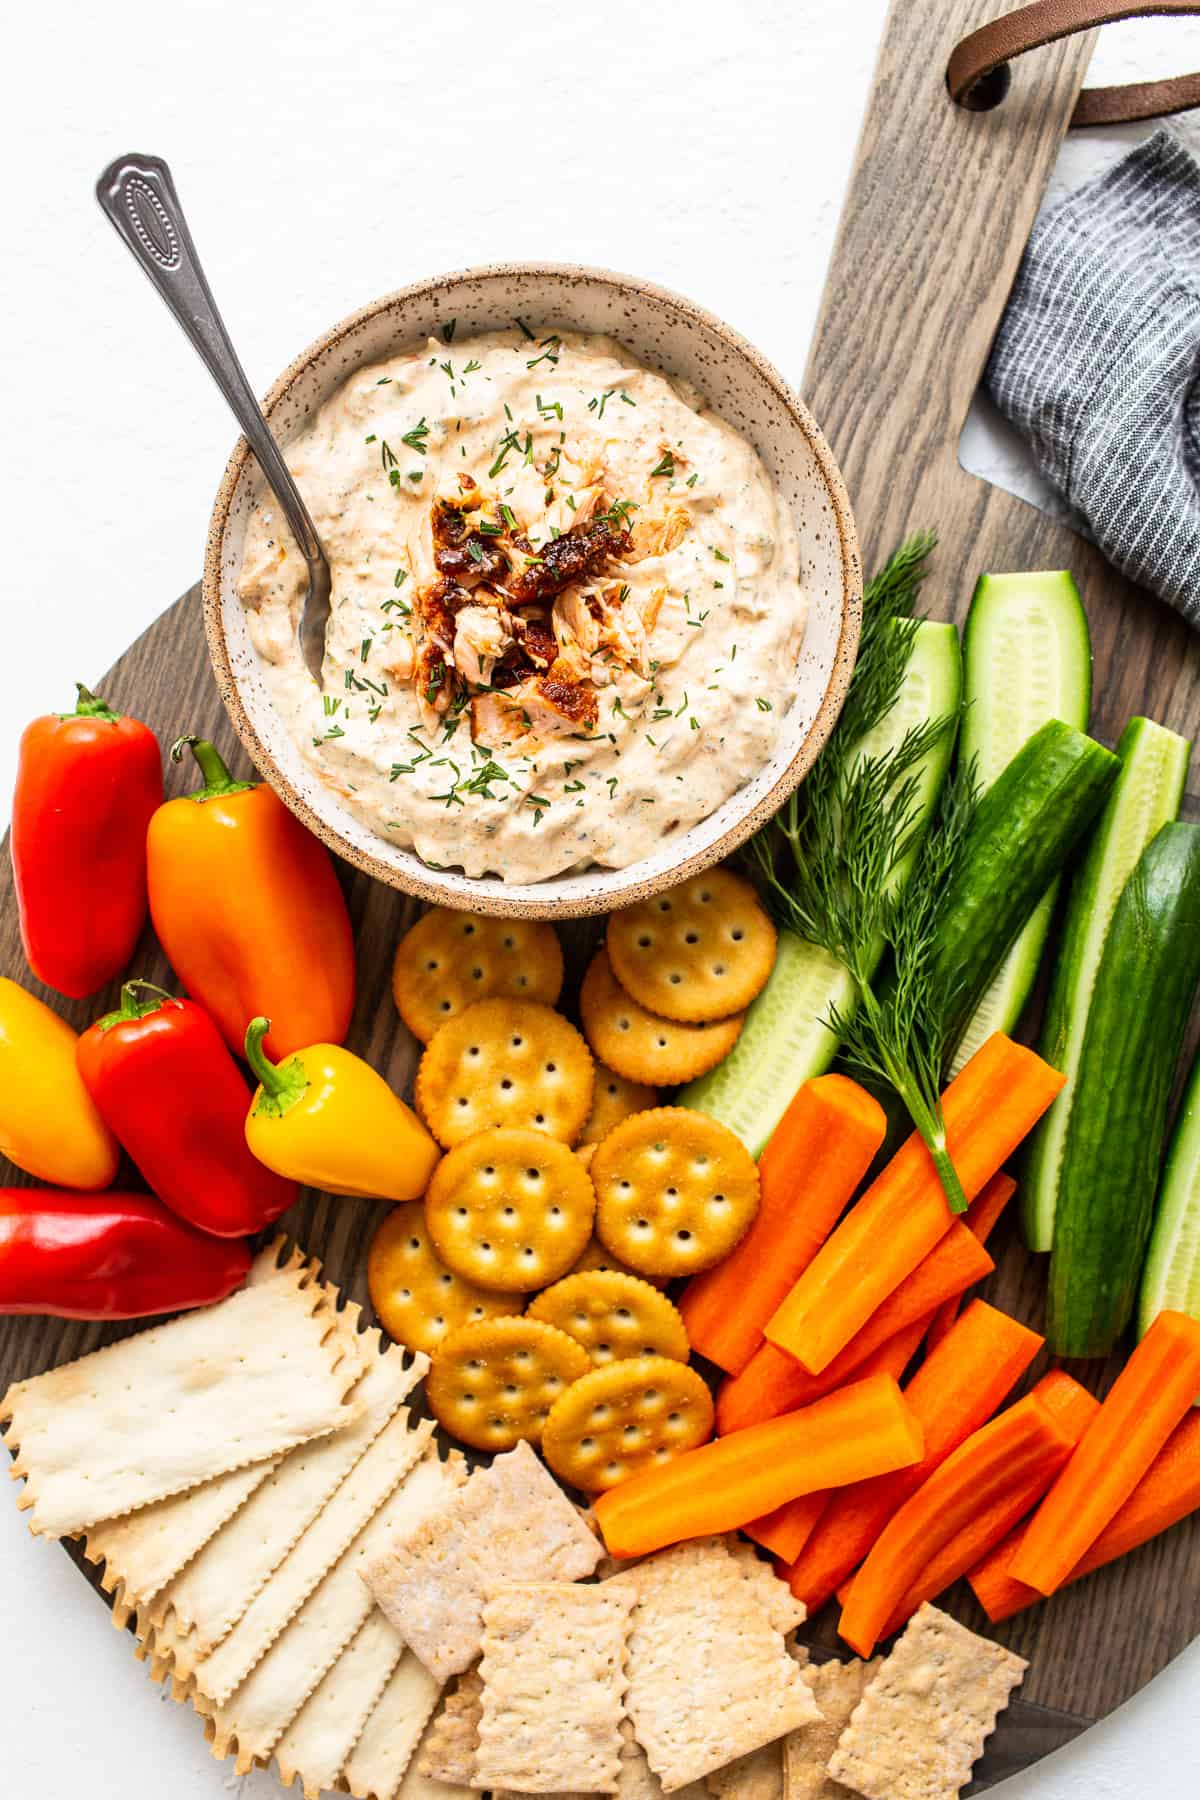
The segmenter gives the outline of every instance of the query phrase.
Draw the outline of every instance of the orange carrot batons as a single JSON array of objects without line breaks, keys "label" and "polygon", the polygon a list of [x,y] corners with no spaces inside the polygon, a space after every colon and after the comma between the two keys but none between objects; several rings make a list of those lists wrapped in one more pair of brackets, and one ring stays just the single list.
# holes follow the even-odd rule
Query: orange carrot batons
[{"label": "orange carrot batons", "polygon": [[732,1530],[799,1495],[915,1463],[923,1452],[922,1432],[894,1380],[881,1374],[846,1388],[807,1408],[690,1450],[603,1493],[593,1505],[609,1553],[621,1557],[639,1555],[688,1538]]},{"label": "orange carrot batons", "polygon": [[861,1182],[884,1138],[887,1122],[881,1105],[865,1089],[841,1074],[825,1074],[801,1085],[759,1159],[760,1209],[746,1237],[722,1263],[690,1280],[679,1302],[691,1344],[725,1371],[736,1374],[746,1366],[761,1340],[763,1325],[826,1239]]},{"label": "orange carrot batons", "polygon": [[[990,1180],[978,1196],[970,1205],[964,1221],[967,1227],[982,1244],[986,1243],[1016,1190],[1016,1182],[1009,1176],[1002,1172]],[[944,1302],[932,1321],[928,1336],[928,1347],[932,1349],[947,1333],[955,1321],[961,1309],[961,1295]]]},{"label": "orange carrot batons", "polygon": [[1200,1394],[1200,1322],[1178,1311],[1161,1312],[1137,1347],[1034,1518],[1010,1567],[1013,1577],[1048,1595],[1062,1585],[1129,1497]]}]

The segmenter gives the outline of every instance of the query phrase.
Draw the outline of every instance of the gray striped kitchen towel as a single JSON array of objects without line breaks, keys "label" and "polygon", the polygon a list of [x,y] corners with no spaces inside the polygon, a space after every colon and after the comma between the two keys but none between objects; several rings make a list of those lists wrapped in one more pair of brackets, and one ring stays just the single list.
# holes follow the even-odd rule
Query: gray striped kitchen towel
[{"label": "gray striped kitchen towel", "polygon": [[1073,193],[1041,219],[1032,234],[986,371],[986,387],[1001,410],[1029,442],[1043,473],[1083,519],[1090,534],[1114,565],[1176,607],[1193,627],[1200,627],[1200,164],[1173,131],[1164,127],[1103,175]]}]

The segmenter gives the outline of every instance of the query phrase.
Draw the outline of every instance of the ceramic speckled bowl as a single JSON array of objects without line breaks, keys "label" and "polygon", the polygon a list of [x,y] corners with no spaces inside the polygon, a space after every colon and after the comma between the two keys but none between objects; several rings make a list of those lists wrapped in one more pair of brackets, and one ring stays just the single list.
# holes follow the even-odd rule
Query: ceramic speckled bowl
[{"label": "ceramic speckled bowl", "polygon": [[412,852],[383,840],[345,810],[306,764],[272,705],[236,590],[245,530],[255,497],[257,468],[243,440],[233,452],[214,506],[205,558],[204,611],[209,648],[222,698],[251,759],[285,802],[333,851],[372,877],[433,902],[493,914],[562,917],[609,911],[669,886],[729,854],[775,811],[811,766],[840,712],[857,648],[861,606],[861,577],[855,528],[844,484],[827,443],[800,400],[754,347],[718,318],[677,295],[626,276],[572,265],[495,265],[439,277],[401,290],[350,316],[299,356],[272,388],[264,410],[285,446],[350,372],[444,329],[453,318],[458,340],[524,318],[538,334],[555,329],[614,335],[648,366],[691,380],[723,417],[752,441],[797,521],[809,613],[795,694],[771,760],[709,817],[668,839],[651,855],[619,870],[596,867],[521,886],[432,868]]}]

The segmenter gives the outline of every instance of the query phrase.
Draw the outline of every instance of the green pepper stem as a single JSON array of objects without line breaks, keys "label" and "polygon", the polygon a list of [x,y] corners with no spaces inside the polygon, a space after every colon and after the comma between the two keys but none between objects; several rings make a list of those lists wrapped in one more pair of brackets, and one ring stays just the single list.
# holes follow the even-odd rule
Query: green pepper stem
[{"label": "green pepper stem", "polygon": [[271,1027],[271,1020],[259,1015],[251,1021],[247,1029],[245,1043],[246,1059],[261,1089],[252,1112],[279,1118],[291,1109],[303,1095],[309,1084],[300,1055],[293,1055],[281,1064],[275,1064],[267,1056],[263,1046],[265,1037]]},{"label": "green pepper stem", "polygon": [[[119,1024],[138,1020],[168,1004],[179,1005],[177,998],[161,987],[146,980],[134,978],[122,984],[119,1008],[103,1016],[97,1023],[101,1032],[106,1032]],[[139,991],[153,997],[146,999],[137,998]]]},{"label": "green pepper stem", "polygon": [[91,692],[82,682],[76,682],[77,702],[73,712],[58,716],[65,718],[93,717],[109,723],[118,723],[121,715],[111,707],[107,701]]},{"label": "green pepper stem", "polygon": [[249,791],[255,783],[235,779],[231,774],[226,763],[216,748],[210,741],[194,735],[181,736],[172,746],[170,754],[172,762],[180,763],[185,749],[190,748],[203,776],[203,785],[187,797],[201,803],[209,799]]}]

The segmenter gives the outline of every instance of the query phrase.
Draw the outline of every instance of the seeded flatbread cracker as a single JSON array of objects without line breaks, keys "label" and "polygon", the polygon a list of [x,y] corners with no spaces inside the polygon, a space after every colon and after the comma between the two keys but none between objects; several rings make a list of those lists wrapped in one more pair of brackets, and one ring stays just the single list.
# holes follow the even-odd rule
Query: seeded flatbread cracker
[{"label": "seeded flatbread cracker", "polygon": [[394,999],[403,1021],[420,1041],[427,1044],[439,1027],[479,1000],[498,996],[556,1005],[563,983],[563,954],[556,932],[549,922],[526,919],[485,917],[434,906],[401,939],[395,954],[392,978]]},{"label": "seeded flatbread cracker", "polygon": [[507,1454],[496,1456],[489,1467],[478,1470],[441,1513],[392,1543],[367,1569],[366,1578],[375,1597],[400,1634],[440,1682],[469,1668],[480,1653],[483,1599],[489,1585],[498,1581],[526,1581],[542,1576],[555,1581],[574,1582],[594,1572],[604,1549],[525,1442]]},{"label": "seeded flatbread cracker", "polygon": [[684,1544],[651,1556],[607,1585],[629,1584],[638,1595],[629,1636],[627,1709],[636,1734],[666,1792],[674,1792],[820,1716],[809,1685],[762,1608],[752,1584],[719,1541],[704,1548]]},{"label": "seeded flatbread cracker", "polygon": [[564,1275],[588,1243],[595,1213],[595,1194],[589,1175],[568,1147],[536,1130],[498,1126],[484,1131],[449,1150],[435,1170],[424,1200],[427,1230],[438,1256],[453,1271],[472,1283],[508,1293],[526,1293]]},{"label": "seeded flatbread cracker", "polygon": [[451,1493],[466,1477],[461,1461],[442,1463],[427,1453],[314,1588],[297,1614],[230,1698],[220,1705],[204,1706],[202,1693],[192,1695],[194,1704],[209,1715],[210,1748],[217,1758],[235,1753],[237,1774],[245,1774],[256,1759],[268,1757],[302,1706],[369,1616],[374,1602],[361,1574],[394,1536],[444,1507]]},{"label": "seeded flatbread cracker", "polygon": [[452,1271],[440,1260],[429,1237],[422,1200],[416,1200],[395,1205],[383,1218],[375,1232],[368,1255],[367,1276],[371,1302],[384,1330],[397,1342],[422,1352],[433,1353],[448,1333],[461,1324],[482,1318],[510,1315],[522,1311],[524,1295],[506,1295],[480,1287]]},{"label": "seeded flatbread cracker", "polygon": [[765,986],[775,960],[776,931],[751,883],[726,868],[713,868],[687,879],[681,885],[616,912],[608,920],[606,945],[615,978],[640,1005],[659,1016],[681,1022],[712,1022],[744,1010]]},{"label": "seeded flatbread cracker", "polygon": [[[569,1275],[585,1272],[590,1269],[614,1270],[618,1272],[631,1274],[636,1273],[613,1255],[594,1235],[569,1271]],[[668,1277],[640,1274],[636,1277],[661,1290],[668,1285]],[[597,1146],[586,1146],[593,1154]]]},{"label": "seeded flatbread cracker", "polygon": [[577,1029],[549,1006],[497,997],[475,1003],[438,1030],[424,1052],[416,1073],[415,1094],[418,1111],[435,1137],[446,1149],[493,1125],[535,1129],[570,1145],[578,1139],[591,1109],[593,1089],[593,1059]]},{"label": "seeded flatbread cracker", "polygon": [[829,1762],[829,1774],[866,1800],[955,1800],[967,1782],[999,1715],[1022,1680],[1029,1664],[1002,1646],[973,1633],[928,1603],[920,1608],[866,1688]]},{"label": "seeded flatbread cracker", "polygon": [[581,987],[579,1004],[584,1033],[597,1059],[629,1081],[670,1088],[696,1078],[713,1068],[732,1050],[744,1024],[744,1013],[710,1024],[683,1024],[663,1019],[637,1003],[619,984],[603,947],[593,957]]},{"label": "seeded flatbread cracker", "polygon": [[302,1266],[239,1292],[219,1304],[177,1317],[39,1376],[12,1385],[0,1405],[0,1421],[9,1421],[7,1445],[17,1453],[10,1474],[26,1481],[17,1506],[30,1511],[30,1528],[37,1535],[69,1535],[242,1467],[265,1460],[350,1422],[355,1409],[347,1397],[363,1368],[361,1345]]},{"label": "seeded flatbread cracker", "polygon": [[539,1443],[551,1407],[565,1389],[592,1367],[586,1352],[568,1335],[539,1321],[523,1317],[488,1320],[462,1326],[447,1338],[434,1359],[426,1384],[426,1399],[432,1413],[447,1432],[470,1447],[488,1451],[509,1450],[521,1440]]},{"label": "seeded flatbread cracker", "polygon": [[[283,1787],[291,1789],[298,1777],[305,1800],[318,1800],[322,1791],[333,1788],[390,1676],[404,1654],[404,1646],[381,1613],[375,1608],[305,1703],[276,1746],[275,1760]],[[420,1729],[419,1724],[413,1734],[414,1744]]]},{"label": "seeded flatbread cracker", "polygon": [[619,1361],[595,1368],[567,1389],[552,1407],[543,1432],[543,1455],[559,1478],[591,1493],[604,1491],[705,1441],[711,1434],[714,1415],[712,1396],[700,1373],[685,1364],[659,1355]]},{"label": "seeded flatbread cracker", "polygon": [[393,1672],[344,1765],[340,1783],[355,1800],[394,1800],[399,1792],[415,1800],[472,1800],[461,1787],[434,1786],[415,1769],[415,1752],[438,1696],[438,1685],[415,1655],[407,1651]]},{"label": "seeded flatbread cracker", "polygon": [[522,1793],[613,1792],[617,1786],[625,1684],[625,1645],[634,1593],[605,1584],[582,1585],[544,1581],[493,1586],[484,1600],[481,1672],[483,1685],[476,1778],[483,1787],[515,1789]]},{"label": "seeded flatbread cracker", "polygon": [[661,1102],[658,1090],[648,1084],[630,1081],[602,1063],[597,1063],[595,1073],[592,1108],[581,1135],[578,1148],[581,1153],[585,1146],[598,1144],[615,1125],[636,1112],[655,1107]]},{"label": "seeded flatbread cracker", "polygon": [[674,1278],[693,1274],[722,1260],[749,1230],[759,1207],[759,1175],[753,1158],[733,1132],[709,1117],[681,1108],[664,1107],[635,1115],[614,1128],[598,1148],[590,1170],[596,1194],[596,1233],[611,1252],[636,1270]]},{"label": "seeded flatbread cracker", "polygon": [[570,1275],[544,1290],[530,1303],[527,1316],[548,1322],[574,1337],[586,1349],[594,1365],[600,1366],[634,1356],[663,1356],[686,1363],[690,1348],[683,1320],[677,1308],[663,1293],[632,1273],[596,1270]]},{"label": "seeded flatbread cracker", "polygon": [[808,1669],[808,1678],[822,1718],[783,1739],[784,1761],[784,1800],[853,1800],[850,1791],[828,1774],[829,1761],[868,1683],[872,1680],[882,1660],[842,1662],[834,1659]]},{"label": "seeded flatbread cracker", "polygon": [[461,1673],[446,1687],[441,1704],[430,1723],[420,1752],[420,1769],[429,1779],[470,1787],[475,1785],[479,1722],[482,1711],[482,1678],[476,1666]]}]

